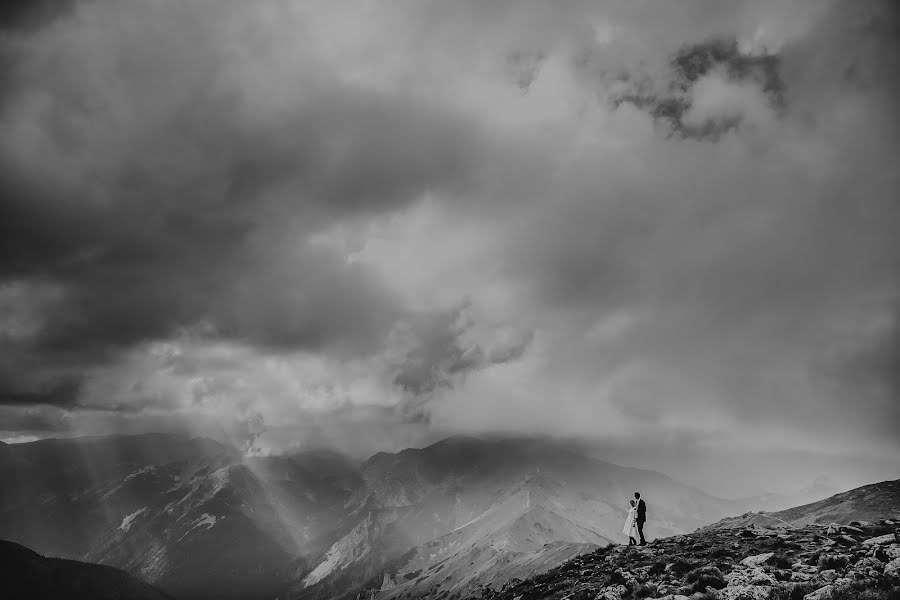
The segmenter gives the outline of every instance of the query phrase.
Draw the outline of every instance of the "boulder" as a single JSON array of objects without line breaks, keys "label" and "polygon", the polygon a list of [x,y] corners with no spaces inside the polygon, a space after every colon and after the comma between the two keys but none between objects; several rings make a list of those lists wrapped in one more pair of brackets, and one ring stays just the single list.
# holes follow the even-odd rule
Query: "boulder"
[{"label": "boulder", "polygon": [[773,586],[777,583],[774,577],[764,571],[760,567],[749,569],[739,569],[728,573],[725,577],[727,587],[740,587],[752,585],[755,586]]},{"label": "boulder", "polygon": [[874,557],[866,557],[861,559],[853,566],[853,570],[867,573],[871,570],[875,570],[879,572],[882,572],[885,566],[883,562]]},{"label": "boulder", "polygon": [[861,543],[865,546],[880,545],[884,545],[896,543],[895,534],[888,534],[880,536],[876,537],[865,540]]},{"label": "boulder", "polygon": [[827,534],[832,535],[836,534],[840,532],[840,525],[836,523],[833,522],[828,525],[827,530],[826,529]]},{"label": "boulder", "polygon": [[830,569],[821,571],[820,576],[822,579],[830,583],[836,580],[838,576],[836,571],[833,569]]},{"label": "boulder", "polygon": [[718,592],[718,596],[720,600],[768,600],[772,595],[773,588],[769,586],[751,585],[743,585],[739,586],[727,587]]},{"label": "boulder", "polygon": [[846,525],[841,527],[841,531],[844,533],[853,533],[859,535],[863,535],[864,531],[857,527]]},{"label": "boulder", "polygon": [[758,554],[760,555],[749,556],[743,559],[740,564],[749,567],[757,567],[763,564],[771,558],[775,553],[769,552],[770,553]]},{"label": "boulder", "polygon": [[610,586],[601,591],[595,598],[595,600],[621,600],[627,593],[627,588],[623,585],[619,584],[619,585]]},{"label": "boulder", "polygon": [[831,596],[834,590],[835,589],[833,585],[826,585],[804,596],[802,600],[828,600]]},{"label": "boulder", "polygon": [[885,576],[888,576],[900,578],[900,558],[897,558],[890,561],[884,568],[883,572]]},{"label": "boulder", "polygon": [[882,549],[887,557],[891,559],[891,560],[895,559],[900,558],[900,544],[892,544],[888,546],[883,546]]}]

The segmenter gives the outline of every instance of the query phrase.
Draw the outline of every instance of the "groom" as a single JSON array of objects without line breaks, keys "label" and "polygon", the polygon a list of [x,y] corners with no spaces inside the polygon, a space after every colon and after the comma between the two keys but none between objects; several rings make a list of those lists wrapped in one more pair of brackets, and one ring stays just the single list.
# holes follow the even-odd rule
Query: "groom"
[{"label": "groom", "polygon": [[644,537],[643,526],[646,521],[646,503],[640,496],[640,492],[635,492],[634,496],[637,501],[636,522],[637,527],[640,538],[640,543],[638,544],[642,546],[646,545],[646,541]]}]

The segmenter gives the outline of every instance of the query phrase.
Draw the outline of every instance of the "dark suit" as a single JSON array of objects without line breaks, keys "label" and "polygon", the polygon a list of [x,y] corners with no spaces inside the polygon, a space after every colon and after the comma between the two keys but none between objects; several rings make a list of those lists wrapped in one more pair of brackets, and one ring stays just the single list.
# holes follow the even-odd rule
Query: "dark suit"
[{"label": "dark suit", "polygon": [[646,504],[642,498],[638,502],[636,514],[636,523],[638,531],[640,538],[640,543],[644,544],[646,543],[643,532],[643,526],[646,521]]}]

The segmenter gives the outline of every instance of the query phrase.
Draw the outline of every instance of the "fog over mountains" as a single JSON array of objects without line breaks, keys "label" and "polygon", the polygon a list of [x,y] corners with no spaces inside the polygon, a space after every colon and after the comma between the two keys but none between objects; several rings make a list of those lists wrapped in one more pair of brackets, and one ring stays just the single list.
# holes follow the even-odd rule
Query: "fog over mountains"
[{"label": "fog over mountains", "polygon": [[384,597],[423,593],[437,586],[463,592],[543,571],[587,550],[624,541],[621,530],[630,496],[639,489],[650,506],[649,539],[683,533],[747,510],[752,502],[720,499],[654,471],[623,467],[589,457],[577,445],[533,437],[480,438],[455,436],[423,448],[376,454],[361,463],[326,450],[267,457],[247,457],[211,440],[164,434],[52,440],[0,446],[0,537],[26,546],[45,555],[111,564],[180,598],[264,598],[279,593],[305,598],[337,597],[365,587],[382,589]]}]

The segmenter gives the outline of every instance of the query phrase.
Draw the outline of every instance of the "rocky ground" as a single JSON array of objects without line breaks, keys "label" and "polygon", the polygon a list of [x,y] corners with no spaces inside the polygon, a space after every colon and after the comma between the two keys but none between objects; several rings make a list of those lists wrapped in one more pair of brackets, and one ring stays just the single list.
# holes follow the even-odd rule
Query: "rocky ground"
[{"label": "rocky ground", "polygon": [[611,546],[575,558],[549,572],[523,581],[511,580],[501,590],[481,589],[482,598],[493,600],[527,600],[548,599],[585,600],[641,600],[645,598],[663,598],[671,600],[900,600],[900,521],[882,520],[876,522],[854,521],[847,525],[812,525],[796,528],[786,526],[776,529],[753,527],[738,529],[707,530],[658,540],[645,547]]}]

